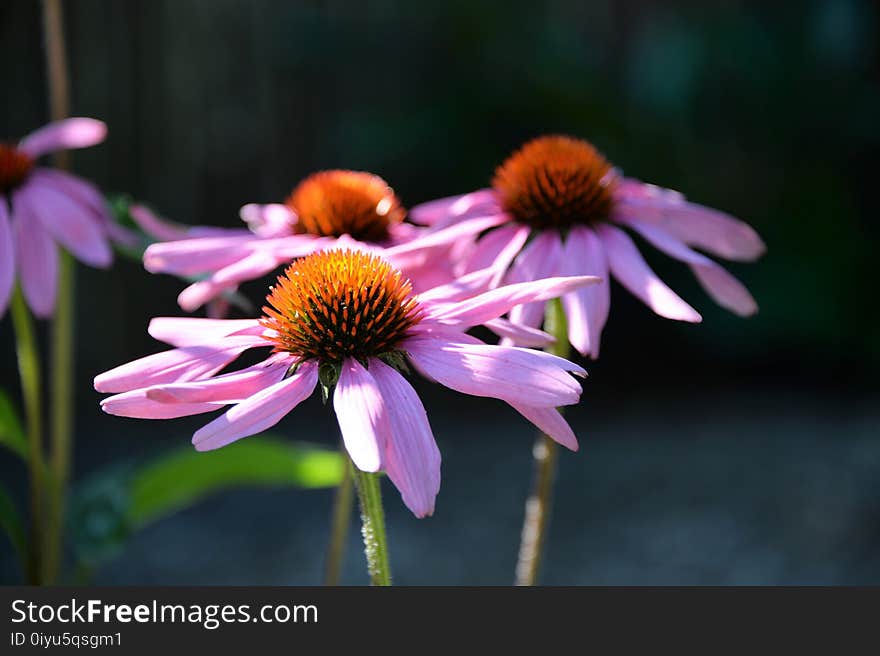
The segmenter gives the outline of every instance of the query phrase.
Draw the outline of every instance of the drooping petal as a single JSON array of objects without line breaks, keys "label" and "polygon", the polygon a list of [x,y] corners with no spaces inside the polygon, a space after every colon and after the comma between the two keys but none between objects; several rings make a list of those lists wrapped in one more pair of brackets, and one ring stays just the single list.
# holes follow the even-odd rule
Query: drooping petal
[{"label": "drooping petal", "polygon": [[211,403],[202,403],[190,404],[178,403],[174,404],[162,403],[147,397],[147,389],[136,389],[108,397],[102,400],[100,405],[103,411],[111,415],[123,417],[143,419],[170,419],[211,412],[220,409],[223,404]]},{"label": "drooping petal", "polygon": [[106,268],[112,263],[112,250],[102,225],[88,207],[59,192],[53,187],[40,184],[32,184],[24,187],[16,195],[16,202],[28,206],[32,216],[36,216],[46,230],[63,246],[80,260],[92,266]]},{"label": "drooping petal", "polygon": [[312,394],[317,383],[317,366],[313,363],[303,363],[297,372],[290,377],[263,389],[235,406],[196,432],[192,441],[197,451],[206,451],[216,449],[242,438],[259,433],[275,425],[294,408]]},{"label": "drooping petal", "polygon": [[420,302],[424,304],[447,303],[467,298],[486,291],[492,287],[492,283],[496,275],[496,271],[490,267],[463,275],[447,283],[429,289],[419,295]]},{"label": "drooping petal", "polygon": [[508,285],[491,290],[460,302],[427,306],[426,316],[449,325],[464,326],[475,326],[489,320],[494,319],[509,311],[513,306],[536,301],[543,301],[558,297],[586,285],[599,283],[599,279],[592,276],[550,278]]},{"label": "drooping petal", "polygon": [[629,236],[618,228],[607,225],[599,225],[597,231],[606,252],[610,271],[620,283],[652,309],[657,314],[666,318],[696,323],[702,320],[701,316],[659,279],[644,260]]},{"label": "drooping petal", "polygon": [[377,359],[371,359],[369,371],[373,377],[383,399],[392,400],[387,407],[391,430],[383,454],[383,466],[389,477],[401,493],[404,503],[419,518],[432,515],[441,480],[440,471],[441,457],[432,433],[424,407],[414,389],[397,371]]},{"label": "drooping petal", "polygon": [[510,403],[526,404],[538,407],[555,407],[577,403],[581,393],[581,386],[567,371],[585,375],[583,369],[561,358],[539,351],[524,348],[468,343],[449,342],[447,337],[423,334],[405,341],[403,345],[414,365],[428,377],[452,389],[469,395],[502,399]]},{"label": "drooping petal", "polygon": [[511,345],[536,348],[541,348],[554,343],[556,338],[542,330],[514,323],[506,319],[498,318],[483,323],[484,326],[500,337],[507,339]]},{"label": "drooping petal", "polygon": [[399,267],[401,263],[412,257],[420,255],[427,249],[439,247],[445,247],[459,240],[468,238],[481,232],[510,221],[506,214],[500,213],[492,215],[466,219],[445,228],[429,232],[409,242],[389,248],[385,252],[385,256]]},{"label": "drooping petal", "polygon": [[471,253],[469,254],[465,269],[465,273],[491,267],[499,271],[499,281],[516,255],[522,250],[529,236],[530,230],[527,226],[511,225],[506,225],[491,231],[480,239]]},{"label": "drooping petal", "polygon": [[561,271],[562,275],[593,275],[603,279],[598,284],[578,289],[563,296],[562,302],[567,318],[569,342],[583,355],[590,355],[594,358],[598,358],[601,333],[608,316],[610,305],[610,288],[608,278],[608,269],[605,254],[599,238],[588,228],[574,228],[569,234],[564,247],[562,258]]},{"label": "drooping petal", "polygon": [[14,284],[16,263],[14,241],[12,229],[7,210],[7,198],[0,193],[0,318],[5,314]]},{"label": "drooping petal", "polygon": [[251,235],[232,235],[234,236],[189,238],[177,241],[151,244],[144,253],[144,267],[152,273],[168,273],[184,276],[201,274],[208,271],[214,271],[234,263],[248,254],[247,245],[255,238]]},{"label": "drooping petal", "polygon": [[[562,246],[560,238],[556,231],[546,231],[541,233],[522,251],[513,264],[506,279],[507,283],[527,282],[551,277],[559,274],[560,261],[562,257]],[[512,322],[528,327],[536,328],[541,325],[543,319],[545,303],[541,301],[519,305],[511,309],[509,317]]]},{"label": "drooping petal", "polygon": [[355,465],[362,471],[371,472],[379,471],[383,465],[382,455],[391,433],[391,426],[384,400],[377,384],[372,375],[356,360],[349,358],[343,362],[339,379],[334,392],[333,403],[346,449]]},{"label": "drooping petal", "polygon": [[70,197],[86,207],[98,218],[103,221],[111,221],[110,212],[104,197],[96,186],[85,180],[62,170],[44,167],[39,167],[34,170],[32,177],[41,183],[50,186],[58,192]]},{"label": "drooping petal", "polygon": [[147,331],[153,338],[176,347],[200,344],[208,344],[221,337],[240,334],[255,335],[261,334],[263,330],[257,319],[240,319],[236,320],[220,319],[209,319],[190,317],[158,317],[151,320]]},{"label": "drooping petal", "polygon": [[487,188],[464,194],[441,198],[417,205],[410,210],[409,217],[413,222],[425,225],[443,224],[455,219],[461,218],[481,210],[494,214],[498,206],[494,191]]},{"label": "drooping petal", "polygon": [[105,198],[95,185],[83,179],[58,169],[41,167],[34,170],[32,177],[41,183],[53,187],[59,192],[75,200],[87,208],[94,216],[108,238],[117,243],[131,247],[135,247],[138,243],[139,239],[135,232],[117,223],[111,215]]},{"label": "drooping petal", "polygon": [[635,219],[650,223],[670,234],[686,244],[694,246],[726,259],[748,261],[755,260],[767,250],[758,233],[747,224],[721,211],[688,202],[677,192],[628,179],[619,186],[616,195],[615,214],[618,219]]},{"label": "drooping petal", "polygon": [[513,403],[509,404],[542,431],[558,443],[573,451],[577,451],[579,447],[573,431],[562,415],[556,408],[536,407]]},{"label": "drooping petal", "polygon": [[16,251],[16,260],[23,292],[29,306],[37,317],[46,318],[52,315],[55,305],[57,289],[58,265],[58,248],[48,232],[34,214],[28,204],[19,202],[20,192],[13,197],[13,218],[12,225]]},{"label": "drooping petal", "polygon": [[751,316],[757,312],[758,306],[751,294],[737,279],[716,263],[701,254],[690,249],[673,236],[650,224],[635,220],[628,220],[626,223],[660,251],[689,265],[700,283],[711,297],[721,306],[741,316]]},{"label": "drooping petal", "polygon": [[283,379],[290,366],[290,362],[279,362],[267,365],[263,363],[255,366],[203,380],[159,385],[148,388],[146,395],[148,399],[168,404],[187,404],[208,403],[227,404],[238,403]]},{"label": "drooping petal", "polygon": [[73,149],[89,147],[101,143],[106,138],[107,126],[101,121],[89,118],[76,117],[61,120],[48,124],[29,134],[19,144],[19,148],[31,157],[36,158],[51,152],[66,149]]},{"label": "drooping petal", "polygon": [[94,386],[98,392],[117,393],[164,383],[185,382],[215,373],[231,362],[249,348],[270,345],[262,337],[248,336],[227,337],[215,345],[192,345],[157,353],[122,365],[95,377]]},{"label": "drooping petal", "polygon": [[178,296],[178,302],[183,311],[192,312],[228,289],[236,288],[239,283],[261,277],[278,266],[278,260],[270,253],[263,251],[254,251],[240,260],[218,270],[206,280],[196,282],[184,289]]}]

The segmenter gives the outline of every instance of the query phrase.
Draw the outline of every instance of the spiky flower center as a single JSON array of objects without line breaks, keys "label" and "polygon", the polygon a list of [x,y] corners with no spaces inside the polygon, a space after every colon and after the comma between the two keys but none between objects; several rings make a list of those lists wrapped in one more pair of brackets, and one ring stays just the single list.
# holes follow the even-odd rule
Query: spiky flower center
[{"label": "spiky flower center", "polygon": [[554,228],[563,231],[576,224],[590,224],[607,219],[612,209],[614,188],[617,176],[611,164],[589,142],[565,136],[542,136],[527,143],[509,157],[496,171],[492,183],[494,189],[499,194],[502,207],[517,221],[538,229]]},{"label": "spiky flower center", "polygon": [[361,241],[378,243],[388,239],[390,226],[403,220],[406,213],[390,186],[381,177],[365,172],[342,170],[330,170],[316,173],[303,180],[293,191],[285,203],[296,213],[298,219],[294,228],[296,232],[322,236],[339,237],[346,234]]},{"label": "spiky flower center", "polygon": [[33,159],[25,153],[14,146],[0,143],[0,192],[6,192],[14,189],[20,185],[27,177],[30,173],[33,167]]},{"label": "spiky flower center", "polygon": [[310,255],[293,262],[271,288],[261,324],[278,334],[273,339],[277,350],[289,352],[301,360],[316,359],[322,363],[338,363],[351,356],[361,361],[395,352],[412,327],[420,320],[420,311],[409,280],[380,257],[360,251],[344,250],[327,250]]}]

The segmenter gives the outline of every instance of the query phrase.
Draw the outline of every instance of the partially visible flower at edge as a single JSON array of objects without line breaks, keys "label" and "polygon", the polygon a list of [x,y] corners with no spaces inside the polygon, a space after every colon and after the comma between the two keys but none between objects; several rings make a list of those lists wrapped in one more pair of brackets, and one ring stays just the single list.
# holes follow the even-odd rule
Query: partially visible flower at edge
[{"label": "partially visible flower at edge", "polygon": [[89,182],[60,170],[36,165],[39,158],[55,151],[89,147],[103,142],[108,130],[103,122],[88,118],[70,118],[45,125],[14,144],[0,142],[0,317],[6,310],[17,274],[27,303],[36,316],[46,318],[52,315],[56,301],[59,244],[81,261],[91,266],[105,268],[111,264],[113,255],[110,241],[125,241],[125,232],[112,221],[102,194]]},{"label": "partially visible flower at edge", "polygon": [[[582,354],[598,358],[601,334],[610,309],[609,273],[661,317],[690,322],[701,322],[701,316],[659,279],[642,257],[632,239],[620,228],[629,228],[666,255],[687,263],[706,292],[721,306],[743,317],[757,313],[757,304],[746,288],[722,267],[690,246],[730,260],[752,261],[763,254],[766,246],[750,226],[720,211],[690,203],[680,193],[624,177],[588,142],[565,136],[543,136],[526,143],[498,167],[490,188],[424,203],[411,209],[412,220],[440,231],[456,226],[475,237],[460,247],[459,275],[494,264],[500,256],[508,260],[510,244],[526,244],[499,282],[513,283],[559,275],[596,275],[604,279],[599,285],[570,292],[561,298],[568,318],[568,340]],[[544,315],[543,304],[533,303],[512,309],[509,319],[525,326],[538,327]],[[486,217],[505,217],[497,228],[480,234],[466,228],[471,225],[479,227]]]},{"label": "partially visible flower at edge", "polygon": [[[191,228],[177,240],[150,245],[144,253],[144,264],[149,272],[170,274],[196,280],[181,292],[177,300],[184,311],[192,312],[217,296],[245,282],[259,278],[298,258],[329,247],[344,246],[380,252],[410,279],[418,291],[451,281],[453,277],[448,259],[437,257],[437,251],[456,240],[462,234],[459,228],[433,235],[423,244],[418,238],[423,229],[404,221],[406,212],[393,190],[382,178],[366,171],[328,170],[312,174],[301,181],[283,204],[248,204],[241,208],[240,215],[250,230]],[[170,237],[173,233],[169,226],[151,220],[155,216],[141,215],[138,222],[155,233]],[[491,219],[480,224],[487,228],[495,224]]]},{"label": "partially visible flower at edge", "polygon": [[[175,347],[121,366],[95,377],[95,390],[115,394],[101,401],[104,412],[125,417],[164,419],[210,412],[231,404],[232,408],[194,433],[193,442],[198,451],[212,450],[272,427],[321,385],[326,398],[331,395],[345,446],[358,469],[371,472],[384,470],[400,491],[406,505],[419,517],[432,514],[440,483],[440,456],[422,403],[402,374],[410,363],[425,376],[461,393],[503,400],[555,440],[574,451],[577,438],[556,408],[578,402],[582,388],[569,374],[587,375],[581,367],[545,352],[517,347],[486,344],[464,332],[470,327],[493,322],[515,305],[546,300],[599,281],[591,276],[555,278],[505,286],[461,300],[461,285],[455,283],[414,295],[410,283],[383,258],[359,250],[335,249],[312,254],[292,263],[270,291],[262,320],[220,320],[189,318],[155,318],[149,326],[150,335]],[[273,351],[259,364],[232,372],[220,373],[248,349],[270,347]],[[508,323],[513,334],[520,329]]]}]

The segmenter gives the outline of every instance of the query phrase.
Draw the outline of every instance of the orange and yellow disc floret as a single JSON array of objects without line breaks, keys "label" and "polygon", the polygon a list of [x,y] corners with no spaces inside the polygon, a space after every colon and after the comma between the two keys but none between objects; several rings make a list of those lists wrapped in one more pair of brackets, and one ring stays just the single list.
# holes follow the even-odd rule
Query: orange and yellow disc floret
[{"label": "orange and yellow disc floret", "polygon": [[413,295],[410,281],[380,257],[360,251],[344,250],[328,250],[309,255],[294,262],[278,277],[276,285],[271,288],[261,324],[277,333],[271,338],[277,351],[293,354],[297,361],[317,360],[321,366],[336,370],[345,358],[355,358],[366,366],[370,357],[379,357],[398,368],[403,367],[403,355],[398,347],[421,317],[417,300]]},{"label": "orange and yellow disc floret", "polygon": [[389,227],[403,220],[406,213],[390,186],[381,177],[365,172],[342,170],[328,170],[313,174],[303,180],[294,190],[286,201],[286,205],[296,213],[298,220],[294,227],[295,232],[328,237],[339,237],[346,234],[360,241],[379,243],[389,238]]},{"label": "orange and yellow disc floret", "polygon": [[0,193],[6,192],[14,189],[20,185],[29,175],[33,167],[33,159],[25,153],[13,146],[0,143]]},{"label": "orange and yellow disc floret", "polygon": [[509,157],[495,172],[492,185],[499,196],[501,205],[516,221],[537,229],[557,229],[564,232],[576,224],[591,224],[606,220],[610,215],[613,204],[613,191],[617,181],[617,175],[612,165],[588,142],[570,137],[553,135],[539,137],[527,143]]}]

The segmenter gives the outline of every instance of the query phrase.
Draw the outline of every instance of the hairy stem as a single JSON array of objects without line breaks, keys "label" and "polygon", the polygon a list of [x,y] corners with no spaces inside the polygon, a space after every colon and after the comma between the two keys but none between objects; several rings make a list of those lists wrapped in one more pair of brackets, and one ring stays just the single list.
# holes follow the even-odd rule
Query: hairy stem
[{"label": "hairy stem", "polygon": [[380,478],[378,474],[360,471],[352,462],[352,468],[360,505],[362,525],[362,533],[368,570],[372,586],[391,586],[391,580],[384,515],[381,497]]},{"label": "hairy stem", "polygon": [[[520,586],[531,586],[537,583],[547,535],[555,478],[558,446],[549,436],[541,434],[533,447],[534,467],[534,481],[532,490],[526,502],[516,573],[516,584]],[[571,351],[567,334],[567,325],[565,313],[561,303],[557,298],[547,303],[545,313],[545,330],[555,337],[555,343],[549,346],[545,350],[560,357],[569,358]]]}]

